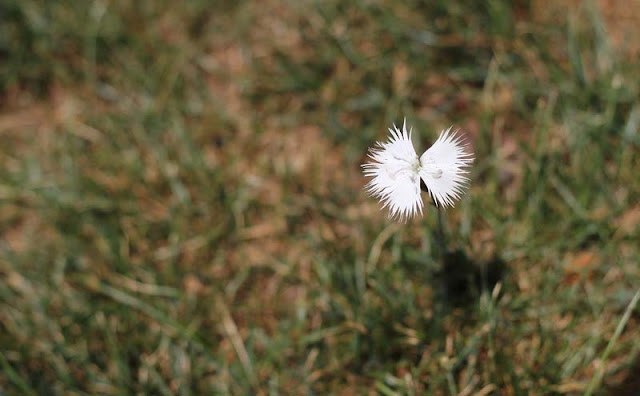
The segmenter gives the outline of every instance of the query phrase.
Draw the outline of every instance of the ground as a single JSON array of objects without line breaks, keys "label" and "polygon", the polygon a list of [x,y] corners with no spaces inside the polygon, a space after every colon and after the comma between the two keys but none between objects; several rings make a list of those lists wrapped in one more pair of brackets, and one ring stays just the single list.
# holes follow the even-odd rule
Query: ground
[{"label": "ground", "polygon": [[[611,1],[565,1],[551,7],[541,1],[438,1],[434,2],[368,1],[191,1],[184,4],[121,0],[92,2],[20,0],[0,4],[0,394],[273,394],[408,395],[633,394],[640,391],[640,319],[636,296],[640,286],[640,112],[638,8]],[[445,250],[437,242],[437,209],[428,204],[424,216],[400,225],[390,220],[374,198],[366,196],[361,168],[367,149],[405,119],[414,129],[414,145],[425,148],[451,124],[465,134],[475,155],[469,190],[457,206],[444,212],[447,240]]]}]

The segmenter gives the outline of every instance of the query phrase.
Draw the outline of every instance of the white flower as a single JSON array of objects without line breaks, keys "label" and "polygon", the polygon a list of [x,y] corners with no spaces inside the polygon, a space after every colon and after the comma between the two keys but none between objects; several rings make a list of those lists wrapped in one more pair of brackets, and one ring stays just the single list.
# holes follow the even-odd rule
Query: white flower
[{"label": "white flower", "polygon": [[369,149],[369,158],[374,161],[362,165],[365,177],[374,177],[367,183],[366,188],[370,195],[379,198],[384,207],[389,207],[389,216],[402,221],[422,213],[423,203],[421,195],[421,179],[424,183],[431,197],[437,206],[454,206],[454,201],[460,198],[468,182],[466,167],[470,166],[474,159],[472,154],[465,151],[467,146],[456,132],[451,133],[451,128],[442,131],[439,137],[431,147],[418,157],[411,141],[411,128],[407,133],[406,118],[401,132],[395,125],[389,129],[391,135],[386,143],[377,142],[376,147]]}]

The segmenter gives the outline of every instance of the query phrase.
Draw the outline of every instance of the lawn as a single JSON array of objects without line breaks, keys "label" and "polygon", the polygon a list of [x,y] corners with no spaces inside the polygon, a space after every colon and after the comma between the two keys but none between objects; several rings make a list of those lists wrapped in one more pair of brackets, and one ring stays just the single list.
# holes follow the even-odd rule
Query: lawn
[{"label": "lawn", "polygon": [[[640,394],[640,2],[562,1],[552,5],[539,0],[490,1],[274,0],[252,1],[2,0],[0,10],[0,395],[481,395]],[[468,191],[455,206],[444,211],[445,247],[439,242],[437,209],[427,202],[423,216],[398,224],[363,188],[367,181],[361,169],[369,147],[387,138],[387,128],[407,120],[416,146],[426,148],[449,126],[461,129],[475,155]]]}]

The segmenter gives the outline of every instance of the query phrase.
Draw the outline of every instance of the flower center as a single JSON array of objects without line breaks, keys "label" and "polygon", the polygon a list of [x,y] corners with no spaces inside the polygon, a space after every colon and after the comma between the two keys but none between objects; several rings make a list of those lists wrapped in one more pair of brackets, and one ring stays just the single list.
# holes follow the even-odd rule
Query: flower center
[{"label": "flower center", "polygon": [[427,157],[422,161],[423,169],[431,176],[435,179],[438,179],[442,177],[443,171],[440,167],[438,167],[433,159],[429,157]]},{"label": "flower center", "polygon": [[417,157],[413,160],[402,157],[396,155],[392,155],[394,159],[401,162],[401,164],[393,164],[389,163],[386,167],[387,173],[392,180],[395,180],[399,173],[410,172],[412,178],[419,173],[421,167],[419,159]]}]

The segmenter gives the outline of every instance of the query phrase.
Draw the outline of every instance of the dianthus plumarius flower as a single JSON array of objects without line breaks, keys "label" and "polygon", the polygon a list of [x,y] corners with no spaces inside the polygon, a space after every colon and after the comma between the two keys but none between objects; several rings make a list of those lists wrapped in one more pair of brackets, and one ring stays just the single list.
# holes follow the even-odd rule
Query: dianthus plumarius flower
[{"label": "dianthus plumarius flower", "polygon": [[472,153],[466,151],[467,145],[456,131],[443,130],[433,145],[418,157],[411,140],[412,128],[407,132],[406,118],[401,131],[395,125],[389,129],[390,135],[387,142],[377,142],[375,147],[369,149],[369,157],[371,161],[362,165],[365,176],[372,178],[365,187],[369,194],[379,199],[383,208],[389,207],[389,217],[403,221],[422,213],[423,203],[421,195],[421,181],[423,182],[435,204],[439,207],[454,206],[454,201],[460,199],[469,180],[465,175],[469,173],[467,169],[474,160]]}]

